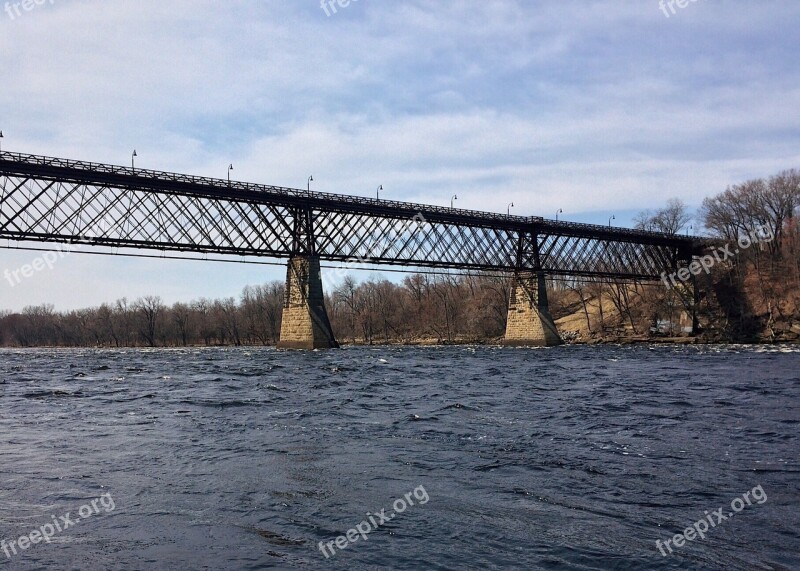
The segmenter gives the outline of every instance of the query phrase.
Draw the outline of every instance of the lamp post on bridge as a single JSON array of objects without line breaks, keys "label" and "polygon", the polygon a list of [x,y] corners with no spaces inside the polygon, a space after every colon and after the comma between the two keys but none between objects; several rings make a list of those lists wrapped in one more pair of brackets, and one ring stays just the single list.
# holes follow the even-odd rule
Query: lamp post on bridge
[{"label": "lamp post on bridge", "polygon": [[556,213],[556,219],[555,217],[556,222],[558,222],[559,216],[559,214],[563,213],[563,209],[559,209]]},{"label": "lamp post on bridge", "polygon": [[310,175],[307,180],[307,192],[310,196],[310,182],[314,181],[313,176],[314,175]]},{"label": "lamp post on bridge", "polygon": [[513,202],[509,204],[507,208],[507,215],[510,216],[510,209],[515,206]]},{"label": "lamp post on bridge", "polygon": [[131,168],[134,169],[135,169],[135,159],[138,155],[136,150],[134,149],[131,156]]},{"label": "lamp post on bridge", "polygon": [[0,129],[0,151],[2,150],[1,147],[2,140],[4,137],[3,133]]},{"label": "lamp post on bridge", "polygon": [[454,208],[454,201],[458,199],[458,197],[457,195],[453,195],[451,198],[450,209]]},{"label": "lamp post on bridge", "polygon": [[609,219],[608,225],[610,229],[612,225],[612,220],[615,220],[615,215],[612,215]]},{"label": "lamp post on bridge", "polygon": [[383,189],[383,187],[381,184],[376,190],[376,199],[380,200],[380,191],[384,190]]},{"label": "lamp post on bridge", "polygon": [[233,165],[231,163],[228,168],[227,176],[228,178],[228,184],[229,188],[231,184],[231,174],[230,174],[233,169]]}]

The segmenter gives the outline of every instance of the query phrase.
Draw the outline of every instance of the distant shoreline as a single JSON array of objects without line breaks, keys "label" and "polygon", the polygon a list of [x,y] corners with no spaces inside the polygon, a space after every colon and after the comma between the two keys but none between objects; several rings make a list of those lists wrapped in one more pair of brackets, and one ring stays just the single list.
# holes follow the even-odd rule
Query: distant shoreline
[{"label": "distant shoreline", "polygon": [[[563,346],[628,345],[736,345],[759,346],[800,346],[800,340],[752,341],[730,340],[714,340],[697,337],[656,337],[652,338],[632,337],[609,337],[594,339],[569,341]],[[66,350],[73,349],[173,349],[238,348],[245,349],[275,347],[275,345],[249,344],[236,345],[232,344],[194,344],[192,345],[159,345],[154,347],[139,345],[107,346],[54,346],[50,345],[30,346],[0,346],[0,349],[62,349]],[[500,340],[477,340],[443,341],[432,339],[420,339],[421,340],[379,342],[365,343],[367,342],[338,341],[342,347],[379,347],[464,346],[482,346],[505,347]]]}]

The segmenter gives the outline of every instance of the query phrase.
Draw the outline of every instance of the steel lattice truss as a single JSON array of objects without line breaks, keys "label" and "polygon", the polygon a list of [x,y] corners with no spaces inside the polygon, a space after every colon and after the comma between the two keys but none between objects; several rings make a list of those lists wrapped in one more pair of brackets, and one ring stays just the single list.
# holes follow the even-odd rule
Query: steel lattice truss
[{"label": "steel lattice truss", "polygon": [[693,238],[598,226],[330,194],[52,158],[3,152],[0,156],[0,238],[21,241],[79,243],[97,246],[210,253],[246,256],[289,257],[295,255],[316,255],[325,260],[482,270],[535,270],[552,275],[644,279],[655,279],[691,259],[698,242]]}]

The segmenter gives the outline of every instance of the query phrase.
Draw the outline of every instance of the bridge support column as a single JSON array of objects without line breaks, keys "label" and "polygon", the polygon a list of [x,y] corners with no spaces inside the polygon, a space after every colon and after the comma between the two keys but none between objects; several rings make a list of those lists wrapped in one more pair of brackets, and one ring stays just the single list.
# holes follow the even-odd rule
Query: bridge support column
[{"label": "bridge support column", "polygon": [[334,337],[324,304],[319,258],[314,256],[299,256],[289,259],[280,337],[278,348],[301,349],[335,348],[339,346]]},{"label": "bridge support column", "polygon": [[563,343],[549,310],[545,284],[545,275],[541,272],[516,272],[511,282],[510,298],[506,331],[504,340],[504,344],[510,346],[555,346]]}]

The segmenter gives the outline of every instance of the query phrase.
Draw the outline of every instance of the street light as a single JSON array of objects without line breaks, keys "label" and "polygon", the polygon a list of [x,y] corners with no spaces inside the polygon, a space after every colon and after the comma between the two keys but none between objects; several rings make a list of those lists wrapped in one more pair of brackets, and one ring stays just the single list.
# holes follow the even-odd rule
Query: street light
[{"label": "street light", "polygon": [[131,158],[132,169],[136,168],[135,167],[135,157],[139,156],[138,155],[136,150],[134,149],[132,153]]},{"label": "street light", "polygon": [[687,229],[686,235],[689,236],[691,231],[693,230],[693,226],[691,224]]},{"label": "street light", "polygon": [[513,202],[509,204],[507,208],[507,215],[511,216],[510,215],[510,208],[514,207],[514,203]]},{"label": "street light", "polygon": [[610,229],[611,225],[612,220],[615,220],[615,215],[613,215],[609,218],[609,222],[608,225]]},{"label": "street light", "polygon": [[379,193],[383,190],[383,186],[381,184],[376,190],[376,199],[380,199]]},{"label": "street light", "polygon": [[563,209],[559,209],[556,213],[556,221],[558,221],[559,214],[563,213]]},{"label": "street light", "polygon": [[233,165],[231,163],[228,168],[228,173],[227,171],[228,179],[228,184],[230,187],[231,181],[231,176],[230,174],[233,169]]},{"label": "street light", "polygon": [[313,176],[314,175],[312,175],[308,177],[307,182],[307,191],[310,195],[310,182],[314,181]]},{"label": "street light", "polygon": [[451,206],[450,204],[451,210],[454,206],[454,200],[456,200],[458,199],[457,195],[453,195],[451,198]]},{"label": "street light", "polygon": [[[0,132],[0,141],[3,137],[4,138],[3,132],[1,130]],[[0,142],[0,152],[1,150],[1,140]]]}]

